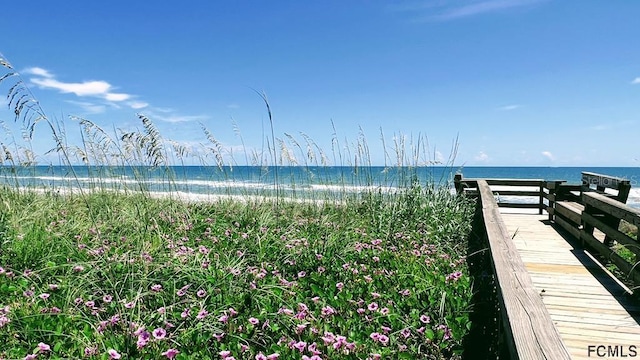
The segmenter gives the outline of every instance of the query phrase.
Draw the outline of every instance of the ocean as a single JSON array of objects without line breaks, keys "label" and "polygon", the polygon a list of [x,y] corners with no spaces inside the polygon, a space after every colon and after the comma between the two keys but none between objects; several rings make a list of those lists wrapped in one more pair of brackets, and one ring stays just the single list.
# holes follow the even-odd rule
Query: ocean
[{"label": "ocean", "polygon": [[632,190],[628,200],[629,205],[640,208],[640,168],[630,167],[453,167],[435,166],[403,168],[375,166],[369,167],[335,167],[327,166],[317,167],[289,166],[285,167],[235,166],[214,167],[204,166],[134,167],[43,166],[14,168],[0,166],[0,184],[23,188],[107,188],[190,194],[223,195],[252,195],[271,196],[276,194],[289,197],[312,198],[334,197],[369,190],[392,192],[418,181],[422,184],[451,187],[454,174],[459,172],[468,178],[497,178],[565,180],[569,183],[580,184],[582,170],[629,179],[632,185]]}]

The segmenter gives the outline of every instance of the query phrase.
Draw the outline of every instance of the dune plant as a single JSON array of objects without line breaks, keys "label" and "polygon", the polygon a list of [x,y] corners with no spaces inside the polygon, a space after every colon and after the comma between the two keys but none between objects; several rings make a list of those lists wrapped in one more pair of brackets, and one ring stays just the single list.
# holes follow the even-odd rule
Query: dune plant
[{"label": "dune plant", "polygon": [[[260,176],[273,182],[273,187],[245,191],[240,201],[226,196],[211,202],[179,202],[173,197],[183,184],[172,161],[184,166],[192,155],[208,166],[211,157],[210,175],[234,182],[236,159],[203,125],[203,149],[192,151],[161,135],[151,119],[139,113],[141,131],[125,132],[115,129],[112,134],[87,119],[73,118],[81,131],[81,144],[68,144],[64,125],[48,118],[12,66],[0,55],[0,65],[11,72],[0,77],[0,85],[14,79],[17,85],[10,86],[8,104],[31,135],[37,124],[45,124],[52,133],[61,162],[68,168],[74,191],[63,188],[22,189],[17,176],[0,187],[0,358],[201,359],[440,359],[461,357],[470,322],[472,287],[465,256],[474,204],[434,181],[420,182],[431,163],[424,137],[394,136],[391,156],[385,146],[385,168],[380,181],[371,170],[371,153],[362,128],[355,143],[339,140],[335,130],[329,154],[305,134],[275,137],[271,108],[265,94],[259,93],[267,107],[271,135],[265,138],[265,148],[245,152],[245,161],[264,169]],[[16,174],[31,156],[2,144],[4,164]],[[324,178],[325,191],[305,199],[299,187]],[[163,186],[169,196],[157,198],[155,186]],[[293,166],[304,167],[306,172],[294,171]],[[110,182],[107,173],[120,177]],[[339,169],[329,166],[331,157]],[[359,192],[347,191],[354,184]]]}]

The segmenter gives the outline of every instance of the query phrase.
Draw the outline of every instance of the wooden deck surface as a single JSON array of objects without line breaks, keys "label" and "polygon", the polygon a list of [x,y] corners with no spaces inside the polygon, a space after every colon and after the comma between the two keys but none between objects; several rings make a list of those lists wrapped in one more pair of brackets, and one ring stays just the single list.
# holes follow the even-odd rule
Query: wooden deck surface
[{"label": "wooden deck surface", "polygon": [[[572,239],[548,223],[548,215],[522,214],[503,212],[503,220],[528,271],[563,340],[573,359],[614,358],[633,358],[633,352],[637,352],[636,357],[640,358],[640,303],[629,298],[626,288],[616,280]],[[610,352],[605,357],[599,356],[603,351],[617,351],[616,355]],[[610,346],[610,350],[596,347],[601,345]]]}]

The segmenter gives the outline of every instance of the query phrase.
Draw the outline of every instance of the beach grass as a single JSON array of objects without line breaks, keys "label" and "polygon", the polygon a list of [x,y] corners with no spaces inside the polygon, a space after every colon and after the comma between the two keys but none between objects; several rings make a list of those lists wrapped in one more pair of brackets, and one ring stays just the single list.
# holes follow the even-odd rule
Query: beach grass
[{"label": "beach grass", "polygon": [[[151,119],[139,113],[141,131],[109,133],[87,119],[72,118],[82,133],[81,144],[71,144],[64,123],[49,118],[12,65],[0,54],[0,64],[8,72],[0,78],[0,85],[9,85],[8,104],[23,127],[23,137],[17,140],[5,129],[0,166],[3,182],[0,188],[0,358],[193,359],[445,359],[462,357],[469,332],[474,291],[467,258],[474,202],[452,194],[446,183],[422,182],[409,174],[439,161],[430,159],[425,139],[394,136],[390,150],[381,131],[386,169],[403,169],[403,178],[395,179],[393,190],[374,183],[369,169],[371,162],[367,138],[362,135],[352,144],[334,134],[331,151],[326,152],[304,133],[300,141],[288,134],[279,139],[274,133],[271,108],[265,94],[259,94],[267,108],[271,130],[260,152],[243,151],[248,165],[272,170],[273,188],[264,192],[248,192],[235,197],[230,189],[209,197],[178,197],[175,167],[195,162],[216,168],[229,180],[236,180],[228,171],[238,162],[203,124],[202,131],[207,143],[192,153],[179,143],[163,137]],[[22,187],[18,174],[38,164],[39,157],[31,150],[35,128],[51,132],[56,147],[50,151],[66,169],[64,186]],[[308,181],[277,170],[278,166],[327,167],[331,158],[346,171],[338,178],[321,184],[332,190],[321,194],[306,191],[285,193],[281,184],[288,183],[293,188]],[[103,170],[129,168],[134,176],[125,182],[103,180]],[[149,188],[150,169],[162,172],[167,191],[158,193]],[[356,193],[345,189],[354,185],[362,191]],[[455,145],[447,164],[455,159]]]},{"label": "beach grass", "polygon": [[221,201],[213,203],[186,203],[143,196],[96,193],[81,195],[38,194],[2,188],[0,276],[2,358],[23,358],[31,354],[54,358],[96,357],[101,358],[182,358],[215,359],[306,358],[457,358],[462,352],[462,342],[471,325],[469,319],[472,290],[465,258],[473,210],[468,201],[441,190],[416,186],[394,197],[375,194],[341,205],[291,202],[280,202],[275,213],[270,202]]}]

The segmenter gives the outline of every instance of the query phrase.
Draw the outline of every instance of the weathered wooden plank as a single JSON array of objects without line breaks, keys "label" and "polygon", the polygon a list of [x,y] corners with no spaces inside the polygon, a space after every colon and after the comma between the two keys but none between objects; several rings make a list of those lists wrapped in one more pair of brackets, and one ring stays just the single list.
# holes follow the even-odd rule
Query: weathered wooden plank
[{"label": "weathered wooden plank", "polygon": [[640,268],[629,263],[623,258],[608,247],[603,243],[588,233],[581,229],[580,236],[587,244],[600,253],[601,256],[611,261],[625,274],[633,281],[638,284],[640,284]]},{"label": "weathered wooden plank", "polygon": [[609,188],[618,190],[622,186],[628,186],[631,181],[624,179],[607,175],[589,172],[582,172],[582,178],[583,186],[588,186],[593,185],[598,187]]},{"label": "weathered wooden plank", "polygon": [[487,181],[479,180],[478,185],[483,216],[492,257],[493,265],[497,280],[499,296],[504,310],[504,324],[512,354],[521,359],[571,359],[568,351],[562,342],[550,316],[532,282],[530,277],[523,264],[501,218],[497,205]]},{"label": "weathered wooden plank", "polygon": [[480,181],[485,181],[488,185],[495,186],[528,186],[539,187],[545,185],[545,181],[541,179],[501,179],[495,178],[487,179],[465,178],[463,182],[477,183]]},{"label": "weathered wooden plank", "polygon": [[496,195],[501,196],[522,196],[535,197],[540,196],[540,192],[538,191],[516,190],[495,190],[492,192]]},{"label": "weathered wooden plank", "polygon": [[[572,224],[559,217],[556,217],[555,220],[556,224],[560,225],[563,228],[568,232],[574,237],[577,239],[581,238],[580,237],[580,231],[576,226],[575,224]],[[555,209],[558,210],[558,208]]]},{"label": "weathered wooden plank", "polygon": [[499,205],[497,206],[507,208],[529,209],[538,209],[540,208],[540,204],[536,203],[515,203],[501,202],[497,204]]},{"label": "weathered wooden plank", "polygon": [[603,211],[608,214],[620,219],[622,219],[636,226],[640,226],[640,210],[628,206],[617,201],[595,193],[588,192],[583,194],[582,201],[586,204],[593,206]]},{"label": "weathered wooden plank", "polygon": [[[587,352],[587,345],[600,344],[628,344],[634,339],[640,339],[640,304],[625,295],[625,288],[597,262],[583,250],[575,248],[552,227],[540,221],[545,217],[531,215],[522,215],[502,214],[508,232],[516,234],[513,240],[529,273],[533,283],[558,330],[566,347],[573,359],[586,359],[591,358]],[[588,335],[584,335],[585,329],[589,329]],[[581,265],[585,270],[580,270]]]},{"label": "weathered wooden plank", "polygon": [[597,228],[603,232],[614,240],[621,244],[626,245],[631,245],[626,248],[635,254],[640,257],[640,244],[634,239],[616,229],[615,229],[604,223],[598,219],[589,214],[585,212],[582,216],[583,221]]},{"label": "weathered wooden plank", "polygon": [[556,202],[556,214],[560,214],[576,224],[581,224],[581,214],[584,209],[583,205],[573,202],[562,201],[560,202]]}]

